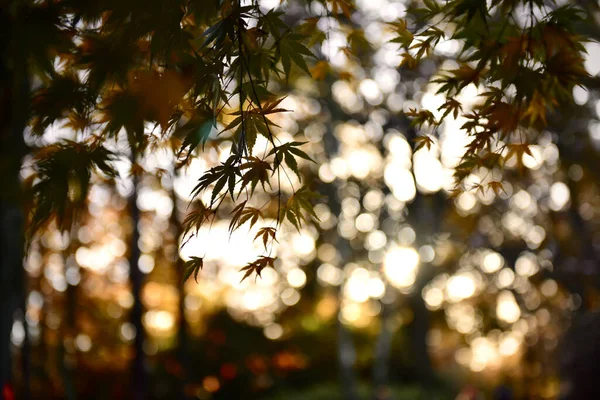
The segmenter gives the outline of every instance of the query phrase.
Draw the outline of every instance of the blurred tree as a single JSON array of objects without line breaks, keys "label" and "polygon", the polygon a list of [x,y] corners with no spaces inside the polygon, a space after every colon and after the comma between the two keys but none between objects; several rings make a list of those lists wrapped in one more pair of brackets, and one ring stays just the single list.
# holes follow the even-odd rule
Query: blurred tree
[{"label": "blurred tree", "polygon": [[129,261],[131,290],[133,298],[133,306],[131,311],[130,320],[135,330],[134,347],[134,355],[131,373],[132,379],[131,383],[132,397],[136,400],[142,400],[148,397],[146,365],[144,354],[144,344],[146,337],[145,329],[142,320],[144,312],[144,306],[141,298],[141,294],[144,281],[144,275],[140,269],[140,258],[141,254],[140,245],[140,212],[138,205],[139,176],[140,172],[137,168],[138,149],[134,147],[131,148],[132,178],[132,184],[133,188],[129,203],[132,230],[131,241],[129,248],[130,252]]},{"label": "blurred tree", "polygon": [[[0,89],[0,155],[1,175],[5,188],[0,195],[0,294],[0,391],[0,397],[14,390],[11,385],[10,336],[14,317],[18,308],[23,319],[20,321],[26,326],[23,307],[25,292],[24,272],[22,268],[24,217],[21,205],[23,201],[20,181],[21,158],[26,152],[23,135],[27,122],[28,99],[30,87],[29,67],[28,62],[29,50],[19,45],[15,38],[25,29],[22,16],[18,14],[18,10],[8,7],[3,7],[0,11]],[[29,398],[27,381],[23,398]],[[28,360],[24,359],[23,366],[27,368]],[[27,355],[27,347],[22,354]]]}]

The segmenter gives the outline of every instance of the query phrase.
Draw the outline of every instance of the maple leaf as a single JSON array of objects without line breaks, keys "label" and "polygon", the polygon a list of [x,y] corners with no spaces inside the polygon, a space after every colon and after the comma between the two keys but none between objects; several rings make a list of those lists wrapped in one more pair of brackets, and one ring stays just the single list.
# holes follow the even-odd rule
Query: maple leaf
[{"label": "maple leaf", "polygon": [[419,136],[413,139],[417,144],[415,147],[414,152],[416,152],[422,148],[427,147],[427,151],[431,149],[431,145],[434,144],[433,140],[428,136]]},{"label": "maple leaf", "polygon": [[583,79],[590,76],[584,65],[584,59],[580,52],[564,48],[547,60],[546,65],[546,72],[550,75],[554,76],[563,87],[571,89],[572,87]]},{"label": "maple leaf", "polygon": [[351,81],[354,79],[354,75],[351,73],[347,71],[343,71],[339,73],[339,79],[345,81]]},{"label": "maple leaf", "polygon": [[310,17],[305,19],[304,19],[303,23],[297,27],[297,31],[302,34],[306,36],[310,36],[312,35],[317,31],[319,31],[317,25],[320,19],[321,18],[315,17]]},{"label": "maple leaf", "polygon": [[[241,207],[239,206],[234,209],[236,211],[232,220],[229,228],[231,232],[241,226],[248,221],[250,221],[250,229],[255,225],[259,218],[263,218],[262,210],[252,207]],[[246,202],[242,203],[245,204]]]},{"label": "maple leaf", "polygon": [[351,1],[345,0],[327,0],[327,2],[331,4],[331,11],[333,15],[337,14],[341,12],[345,16],[348,18],[351,18],[351,12],[354,8],[354,7]]},{"label": "maple leaf", "polygon": [[191,212],[187,215],[183,222],[183,237],[187,236],[190,231],[195,230],[195,234],[197,235],[199,230],[202,226],[210,217],[214,212],[214,211],[204,205],[201,201],[197,201],[198,209]]},{"label": "maple leaf", "polygon": [[495,167],[502,167],[504,163],[504,159],[501,154],[494,152],[488,152],[488,153],[484,155],[481,159],[481,165],[489,169],[491,169]]},{"label": "maple leaf", "polygon": [[496,181],[491,181],[487,183],[487,189],[491,189],[497,196],[499,196],[501,192],[507,193],[503,186],[502,182]]},{"label": "maple leaf", "polygon": [[473,68],[467,64],[462,64],[459,68],[454,70],[450,71],[454,76],[455,79],[462,82],[460,87],[465,87],[471,83],[478,85],[480,79],[485,72],[485,71],[478,68]]},{"label": "maple leaf", "polygon": [[506,135],[515,131],[519,125],[521,119],[522,111],[514,105],[499,101],[500,102],[495,102],[488,107],[484,109],[485,114],[489,120],[488,125],[492,131],[499,131]]},{"label": "maple leaf", "polygon": [[305,72],[310,74],[305,58],[306,56],[315,57],[313,54],[302,42],[305,37],[299,34],[289,33],[280,38],[278,42],[275,44],[276,50],[276,59],[281,59],[282,64],[286,78],[289,79],[292,63],[293,63]]},{"label": "maple leaf", "polygon": [[263,115],[285,112],[290,112],[290,110],[282,108],[278,108],[278,105],[288,96],[285,96],[280,98],[273,101],[268,101],[264,104],[259,107],[259,112]]},{"label": "maple leaf", "polygon": [[227,161],[216,167],[212,168],[201,177],[192,192],[192,197],[197,197],[200,193],[208,188],[212,183],[214,186],[211,197],[211,206],[219,194],[220,194],[226,183],[228,185],[227,189],[234,200],[235,200],[234,190],[237,179],[240,175],[239,168],[236,164],[237,163],[237,159],[236,155],[231,155]]},{"label": "maple leaf", "polygon": [[[85,90],[76,74],[72,73],[66,73],[62,75],[58,75],[46,86],[36,90],[32,95],[31,101],[32,113],[34,117],[32,125],[32,131],[37,135],[42,135],[50,125],[64,116],[64,113],[74,109],[85,109],[87,100]],[[75,115],[79,115],[79,113],[69,115],[70,125],[74,130],[82,130],[90,124],[86,117],[81,121],[75,121]]]},{"label": "maple leaf", "polygon": [[212,131],[216,126],[216,119],[210,110],[196,112],[192,118],[176,131],[175,135],[185,135],[184,139],[178,152],[177,157],[180,157],[183,152],[187,150],[186,161],[191,156],[193,151],[201,144],[203,151],[205,145],[209,138]]},{"label": "maple leaf", "polygon": [[232,218],[230,222],[229,228],[229,232],[232,233],[239,225],[239,221],[244,209],[245,205],[247,202],[247,200],[239,204],[234,207],[231,212]]},{"label": "maple leaf", "polygon": [[[201,37],[198,39],[205,38],[200,47],[206,47],[212,43],[214,47],[222,47],[224,42],[227,37],[229,37],[231,41],[235,41],[235,34],[236,20],[235,16],[231,14],[205,30]],[[242,11],[241,8],[237,10]],[[239,19],[239,13],[238,16]]]},{"label": "maple leaf", "polygon": [[413,118],[412,125],[417,127],[421,127],[425,124],[433,125],[437,125],[436,119],[432,112],[428,110],[424,110],[418,111],[415,109],[409,109],[409,111],[405,113],[407,117]]},{"label": "maple leaf", "polygon": [[255,27],[244,31],[245,35],[243,36],[248,47],[253,50],[257,50],[261,48],[261,41],[268,35],[267,32],[262,29]]},{"label": "maple leaf", "polygon": [[69,113],[68,121],[63,126],[63,128],[70,128],[75,131],[83,132],[90,125],[92,121],[88,115],[84,115],[77,112]]},{"label": "maple leaf", "polygon": [[352,52],[357,57],[361,52],[369,50],[371,46],[368,40],[366,39],[364,31],[360,29],[354,29],[347,35],[347,42]]},{"label": "maple leaf", "polygon": [[272,227],[262,227],[257,233],[254,239],[255,240],[261,237],[262,239],[265,250],[267,249],[267,243],[268,245],[269,238],[277,242],[276,237],[276,229]]},{"label": "maple leaf", "polygon": [[432,40],[430,39],[425,39],[427,40],[422,40],[417,42],[410,47],[409,46],[409,50],[417,50],[415,57],[416,60],[420,60],[425,55],[430,56],[432,51]]},{"label": "maple leaf", "polygon": [[34,153],[34,166],[36,173],[32,179],[36,179],[31,188],[31,196],[34,200],[35,206],[31,217],[29,231],[31,236],[48,221],[55,216],[61,229],[66,228],[85,203],[90,185],[91,174],[95,170],[101,171],[113,179],[117,174],[109,162],[114,159],[114,153],[101,146],[93,146],[86,143],[81,143],[68,140],[64,140],[47,146]]},{"label": "maple leaf", "polygon": [[524,58],[524,53],[527,48],[527,39],[528,39],[526,35],[518,35],[520,36],[512,37],[508,38],[507,42],[501,49],[501,53],[504,57],[503,62],[503,68],[508,71],[513,72],[518,71],[520,61]]},{"label": "maple leaf", "polygon": [[516,144],[508,144],[507,147],[508,151],[505,157],[505,161],[510,160],[513,156],[516,157],[518,167],[522,171],[524,166],[523,161],[523,156],[526,154],[533,157],[532,153],[530,149],[530,145],[527,143],[520,143]]},{"label": "maple leaf", "polygon": [[527,108],[523,114],[523,117],[529,117],[530,124],[533,125],[539,120],[545,125],[547,124],[547,111],[546,102],[543,96],[537,91],[535,91]]},{"label": "maple leaf", "polygon": [[397,36],[390,41],[390,42],[399,44],[403,47],[407,49],[409,48],[414,38],[413,34],[407,29],[407,24],[406,20],[399,20],[399,21],[388,23],[392,28]]},{"label": "maple leaf", "polygon": [[258,259],[248,264],[244,267],[240,269],[240,273],[246,271],[240,282],[244,281],[248,277],[253,273],[256,273],[257,277],[261,277],[261,273],[264,268],[269,267],[274,268],[274,263],[276,259],[271,257],[265,256],[260,256]]},{"label": "maple leaf", "polygon": [[459,197],[464,191],[462,188],[458,187],[454,187],[454,188],[450,190],[450,194],[449,198],[451,199],[455,199]]},{"label": "maple leaf", "polygon": [[[248,111],[237,111],[230,114],[238,116],[226,126],[221,132],[233,129],[237,127],[235,131],[235,137],[241,144],[245,143],[248,153],[251,154],[258,135],[260,134],[272,141],[271,132],[271,127],[280,127],[270,120],[266,115],[285,112],[290,112],[286,109],[276,107],[286,98],[283,97],[273,101],[267,101],[262,105],[253,107]],[[240,140],[244,137],[244,141]]]},{"label": "maple leaf", "polygon": [[258,183],[260,183],[263,189],[266,190],[265,185],[266,184],[271,187],[269,180],[269,171],[271,171],[271,164],[256,157],[252,156],[244,158],[248,161],[241,164],[239,168],[242,170],[247,170],[242,176],[242,183],[240,191],[244,189],[249,184],[251,184],[251,194],[253,193]]},{"label": "maple leaf", "polygon": [[280,220],[286,219],[299,231],[303,221],[307,221],[304,212],[307,213],[318,221],[320,221],[314,210],[311,200],[321,196],[311,191],[305,186],[294,193],[288,200],[285,206],[280,209]]},{"label": "maple leaf", "polygon": [[462,111],[462,105],[460,102],[453,98],[448,98],[445,103],[438,108],[438,111],[444,109],[446,110],[440,119],[441,120],[445,119],[445,118],[448,114],[452,112],[455,120],[458,116],[460,111],[461,113]]},{"label": "maple leaf", "polygon": [[142,109],[137,96],[129,91],[121,90],[115,90],[106,93],[99,108],[102,112],[100,122],[107,122],[103,132],[110,136],[114,136],[118,135],[121,129],[125,129],[129,141],[133,148],[142,149],[144,146],[144,121]]},{"label": "maple leaf", "polygon": [[541,27],[542,40],[544,44],[547,57],[549,59],[565,49],[576,48],[577,38],[570,32],[553,23],[546,23]]},{"label": "maple leaf", "polygon": [[301,176],[295,156],[314,162],[314,160],[307,154],[298,148],[300,146],[308,142],[302,142],[292,141],[279,146],[275,146],[267,155],[268,156],[275,155],[273,166],[274,173],[284,160],[286,164],[298,177],[301,181]]},{"label": "maple leaf", "polygon": [[140,110],[145,117],[150,120],[155,120],[165,129],[175,106],[179,104],[185,94],[191,86],[191,82],[179,74],[168,69],[166,72],[160,73],[153,71],[137,71],[131,74],[129,78],[129,87],[131,91],[138,99]]},{"label": "maple leaf", "polygon": [[183,268],[184,270],[182,282],[186,282],[193,273],[194,276],[194,280],[198,283],[197,279],[199,271],[203,268],[203,258],[194,256],[192,256],[191,259],[184,263]]},{"label": "maple leaf", "polygon": [[418,64],[418,60],[416,59],[411,55],[407,52],[406,52],[402,54],[402,60],[399,66],[400,67],[406,66],[409,69],[415,69]]},{"label": "maple leaf", "polygon": [[[278,39],[280,36],[280,31],[288,29],[288,25],[282,20],[283,12],[279,11],[275,11],[275,9],[271,9],[268,13],[263,16],[262,23],[262,28]],[[314,24],[315,28],[318,20],[316,17],[314,20]],[[307,22],[310,20],[306,20]]]},{"label": "maple leaf", "polygon": [[331,69],[328,62],[323,60],[322,60],[318,62],[310,69],[311,75],[315,80],[324,80]]}]

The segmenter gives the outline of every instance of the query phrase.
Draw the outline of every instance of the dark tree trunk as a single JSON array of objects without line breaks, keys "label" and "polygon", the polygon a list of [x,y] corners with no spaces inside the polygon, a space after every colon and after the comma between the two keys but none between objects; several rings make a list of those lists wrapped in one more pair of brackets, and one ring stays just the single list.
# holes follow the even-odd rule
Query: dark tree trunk
[{"label": "dark tree trunk", "polygon": [[[139,246],[140,234],[139,229],[140,213],[137,203],[137,199],[139,179],[137,174],[133,174],[133,192],[130,198],[130,211],[132,223],[132,234],[130,246],[130,278],[132,293],[134,301],[130,317],[132,323],[135,328],[136,333],[134,341],[134,359],[131,367],[133,400],[143,400],[147,399],[144,349],[145,333],[142,321],[143,311],[143,307],[141,297],[141,292],[144,278],[138,264],[140,256],[140,250]],[[132,155],[132,163],[136,163],[136,157]]]},{"label": "dark tree trunk", "polygon": [[345,326],[339,317],[337,321],[338,327],[338,341],[337,345],[338,351],[338,359],[339,365],[343,399],[346,400],[356,400],[359,398],[357,392],[356,377],[354,369],[354,365],[356,360],[356,354],[354,344],[352,340],[350,331]]},{"label": "dark tree trunk", "polygon": [[[12,42],[10,33],[16,22],[12,21],[8,5],[3,5],[0,9],[0,176],[3,187],[0,193],[0,400],[5,385],[11,384],[11,351],[10,338],[15,311],[22,306],[24,276],[25,272],[22,265],[24,242],[24,227],[20,176],[21,160],[27,151],[23,137],[28,114],[29,84],[28,70],[23,50]],[[28,368],[29,359],[25,351],[24,368]]]},{"label": "dark tree trunk", "polygon": [[409,302],[414,316],[412,322],[409,327],[410,337],[410,344],[412,351],[415,371],[421,385],[426,388],[431,388],[436,379],[432,368],[427,346],[426,340],[429,328],[429,312],[421,295],[422,287],[418,286],[419,290],[409,297]]},{"label": "dark tree trunk", "polygon": [[[21,398],[24,400],[28,400],[32,398],[31,393],[31,344],[26,316],[26,303],[28,291],[25,282],[20,287],[24,288],[21,298],[21,302],[20,307],[22,311],[21,313],[22,322],[24,329],[24,336],[21,351],[21,363],[22,385]],[[21,276],[25,278],[27,273],[22,273]]]},{"label": "dark tree trunk", "polygon": [[173,209],[171,217],[171,221],[175,234],[175,238],[176,252],[174,265],[175,271],[175,276],[177,280],[179,295],[178,307],[179,317],[179,322],[177,336],[178,340],[177,355],[178,362],[181,368],[180,375],[180,384],[178,389],[180,399],[185,400],[189,398],[186,393],[186,386],[190,378],[189,373],[190,373],[188,349],[188,326],[185,314],[185,283],[183,280],[184,273],[182,260],[179,256],[179,239],[182,233],[177,196],[173,187],[171,190],[171,197],[173,204]]},{"label": "dark tree trunk", "polygon": [[[381,326],[379,334],[376,341],[373,365],[373,396],[374,400],[388,400],[393,399],[389,385],[390,359],[392,343],[394,332],[392,317],[394,316],[394,303],[382,302],[381,319]],[[386,288],[386,291],[394,289]]]},{"label": "dark tree trunk", "polygon": [[65,393],[65,398],[69,400],[73,400],[77,399],[77,390],[75,385],[76,379],[76,372],[74,368],[74,348],[68,349],[65,348],[65,341],[69,341],[74,344],[77,332],[76,313],[76,306],[77,298],[76,287],[68,283],[67,272],[70,267],[74,266],[75,262],[74,255],[76,248],[74,240],[76,236],[76,232],[77,228],[73,225],[70,232],[70,241],[64,253],[64,268],[63,272],[67,287],[65,293],[64,307],[65,313],[60,330],[60,341],[58,349],[58,360],[63,382]]}]

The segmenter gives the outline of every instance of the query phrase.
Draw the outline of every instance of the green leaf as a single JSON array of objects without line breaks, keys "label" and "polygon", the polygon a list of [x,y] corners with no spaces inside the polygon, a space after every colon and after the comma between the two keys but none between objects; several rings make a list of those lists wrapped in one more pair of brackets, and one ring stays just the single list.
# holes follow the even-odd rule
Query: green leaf
[{"label": "green leaf", "polygon": [[199,271],[203,268],[203,258],[199,257],[192,256],[191,259],[184,263],[183,267],[184,269],[182,283],[188,280],[191,275],[194,274],[194,280],[198,283],[197,279]]},{"label": "green leaf", "polygon": [[260,183],[263,189],[266,190],[265,185],[266,184],[271,187],[269,180],[269,171],[271,171],[271,164],[254,156],[246,157],[247,162],[240,164],[240,170],[247,170],[242,177],[242,183],[240,191],[241,191],[249,184],[251,184],[251,194],[253,194],[258,183]]},{"label": "green leaf", "polygon": [[211,196],[211,207],[227,183],[227,190],[230,194],[232,199],[235,200],[235,195],[234,191],[236,182],[241,174],[236,155],[231,155],[227,161],[216,167],[212,168],[201,177],[192,192],[192,196],[196,197],[203,191],[207,189],[210,185],[214,184]]},{"label": "green leaf", "polygon": [[287,80],[290,75],[292,63],[308,74],[310,74],[305,58],[306,56],[316,58],[312,52],[301,42],[306,38],[301,35],[293,33],[288,33],[280,38],[279,41],[275,44],[277,51],[277,58],[281,60],[285,75]]},{"label": "green leaf", "polygon": [[290,223],[299,231],[301,226],[302,222],[306,221],[305,213],[309,215],[318,221],[320,221],[314,210],[312,200],[321,196],[309,190],[308,187],[304,186],[294,193],[288,200],[285,206],[281,208],[280,215],[281,219],[287,218]]},{"label": "green leaf", "polygon": [[35,154],[34,165],[36,171],[35,182],[32,187],[33,211],[29,227],[30,237],[51,218],[56,217],[61,228],[66,228],[73,219],[75,215],[85,204],[90,183],[91,174],[96,169],[113,178],[118,175],[110,163],[114,158],[114,154],[102,146],[98,146],[66,140],[44,147]]},{"label": "green leaf", "polygon": [[178,158],[187,149],[187,158],[189,158],[194,150],[202,143],[202,151],[204,149],[205,144],[209,138],[212,131],[216,126],[216,119],[214,115],[205,113],[204,115],[198,115],[189,121],[181,128],[180,128],[176,134],[184,134],[185,136],[179,151]]}]

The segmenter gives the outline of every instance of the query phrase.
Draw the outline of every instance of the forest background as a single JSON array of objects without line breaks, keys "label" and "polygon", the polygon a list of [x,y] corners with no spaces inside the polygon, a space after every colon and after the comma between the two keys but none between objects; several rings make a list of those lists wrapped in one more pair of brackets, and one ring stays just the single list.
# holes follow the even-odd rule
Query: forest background
[{"label": "forest background", "polygon": [[[596,164],[600,131],[597,95],[600,54],[597,3],[534,0],[318,1],[40,1],[10,0],[1,8],[1,172],[0,383],[3,398],[336,398],[453,398],[467,382],[490,394],[499,386],[519,398],[555,399],[560,393],[560,341],[570,322],[595,310],[598,302],[598,180]],[[576,340],[583,355],[594,336]]]}]

